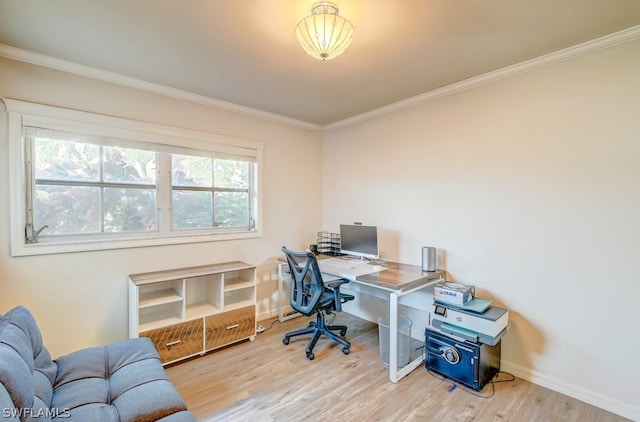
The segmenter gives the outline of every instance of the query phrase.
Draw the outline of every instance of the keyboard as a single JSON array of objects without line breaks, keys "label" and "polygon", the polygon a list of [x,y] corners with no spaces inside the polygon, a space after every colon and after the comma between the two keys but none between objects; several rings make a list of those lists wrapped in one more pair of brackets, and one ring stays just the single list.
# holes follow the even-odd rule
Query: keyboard
[{"label": "keyboard", "polygon": [[318,260],[318,264],[321,272],[353,280],[354,279],[359,276],[385,270],[386,267],[379,265],[369,265],[366,261],[356,260],[347,260],[339,258],[327,258],[325,259]]}]

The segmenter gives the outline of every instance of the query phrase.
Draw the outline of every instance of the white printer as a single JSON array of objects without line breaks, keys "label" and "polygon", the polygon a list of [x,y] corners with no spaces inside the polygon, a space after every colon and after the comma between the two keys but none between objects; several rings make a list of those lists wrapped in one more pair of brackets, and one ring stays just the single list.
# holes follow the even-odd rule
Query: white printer
[{"label": "white printer", "polygon": [[448,335],[477,343],[485,343],[491,345],[497,344],[505,333],[509,322],[509,317],[508,310],[495,306],[490,306],[482,312],[477,312],[466,310],[462,307],[447,304],[440,302],[435,302],[430,313],[430,318],[429,325],[436,330]]}]

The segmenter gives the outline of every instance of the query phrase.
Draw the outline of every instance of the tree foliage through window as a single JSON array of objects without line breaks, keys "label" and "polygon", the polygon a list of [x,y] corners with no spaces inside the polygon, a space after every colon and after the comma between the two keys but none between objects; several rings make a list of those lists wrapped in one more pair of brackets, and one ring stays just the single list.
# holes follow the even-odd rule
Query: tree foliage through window
[{"label": "tree foliage through window", "polygon": [[32,217],[34,227],[47,227],[42,236],[77,235],[81,234],[151,232],[158,231],[158,190],[164,188],[156,183],[161,154],[171,156],[171,186],[163,187],[171,190],[171,229],[178,230],[213,228],[250,228],[250,199],[251,163],[247,161],[212,157],[208,154],[198,155],[172,154],[142,149],[128,148],[78,141],[34,136],[32,142],[34,175]]}]

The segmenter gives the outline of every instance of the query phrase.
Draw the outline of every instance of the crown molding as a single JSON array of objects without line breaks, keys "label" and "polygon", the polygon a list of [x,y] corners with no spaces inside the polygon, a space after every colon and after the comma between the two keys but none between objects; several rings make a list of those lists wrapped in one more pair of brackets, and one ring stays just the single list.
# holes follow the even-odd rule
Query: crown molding
[{"label": "crown molding", "polygon": [[86,77],[153,93],[241,114],[248,116],[313,130],[322,130],[321,126],[252,108],[173,88],[126,76],[117,73],[102,70],[61,59],[2,44],[0,44],[0,57],[5,57],[14,60]]},{"label": "crown molding", "polygon": [[480,75],[433,90],[342,120],[322,126],[251,108],[193,93],[102,70],[6,45],[0,43],[0,56],[19,61],[141,90],[208,106],[249,116],[312,130],[328,130],[347,126],[460,92],[553,64],[591,53],[640,38],[640,24],[584,43]]},{"label": "crown molding", "polygon": [[439,98],[477,87],[519,74],[588,54],[640,38],[640,24],[632,27],[583,43],[535,58],[499,69],[414,96],[352,117],[323,126],[324,130],[339,128],[351,125],[417,105],[435,100]]}]

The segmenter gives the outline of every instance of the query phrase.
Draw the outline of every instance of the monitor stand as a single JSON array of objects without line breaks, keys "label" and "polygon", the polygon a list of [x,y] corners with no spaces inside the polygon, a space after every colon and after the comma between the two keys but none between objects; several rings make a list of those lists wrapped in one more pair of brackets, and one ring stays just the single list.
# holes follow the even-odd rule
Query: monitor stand
[{"label": "monitor stand", "polygon": [[364,263],[366,262],[367,263],[371,261],[373,259],[367,257],[355,255],[345,254],[346,255],[342,258],[349,261],[360,261]]}]

